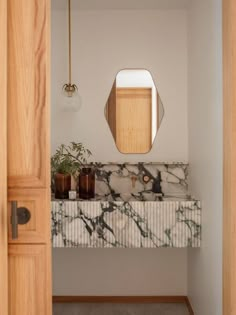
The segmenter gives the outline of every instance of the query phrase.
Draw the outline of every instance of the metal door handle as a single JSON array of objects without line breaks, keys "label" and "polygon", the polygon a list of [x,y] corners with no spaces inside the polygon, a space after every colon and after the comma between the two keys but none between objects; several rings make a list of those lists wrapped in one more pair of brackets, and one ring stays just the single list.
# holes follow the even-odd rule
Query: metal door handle
[{"label": "metal door handle", "polygon": [[17,239],[18,237],[18,225],[17,208],[17,201],[12,201],[11,204],[11,217],[12,233],[12,239]]},{"label": "metal door handle", "polygon": [[12,201],[11,204],[11,216],[12,234],[12,239],[17,239],[18,237],[18,224],[22,225],[26,224],[30,221],[31,217],[31,213],[30,212],[27,208],[23,207],[17,207],[17,201]]}]

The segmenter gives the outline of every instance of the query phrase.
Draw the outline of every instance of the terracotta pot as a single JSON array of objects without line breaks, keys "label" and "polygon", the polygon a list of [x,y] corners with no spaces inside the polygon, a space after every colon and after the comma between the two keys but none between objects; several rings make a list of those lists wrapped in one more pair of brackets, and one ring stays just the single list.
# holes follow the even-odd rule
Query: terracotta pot
[{"label": "terracotta pot", "polygon": [[58,199],[69,199],[69,192],[71,189],[71,175],[69,174],[63,174],[57,173],[55,176],[55,198]]},{"label": "terracotta pot", "polygon": [[79,175],[79,197],[82,199],[90,199],[95,197],[95,174],[93,169],[88,167],[86,168],[82,168],[82,169]]}]

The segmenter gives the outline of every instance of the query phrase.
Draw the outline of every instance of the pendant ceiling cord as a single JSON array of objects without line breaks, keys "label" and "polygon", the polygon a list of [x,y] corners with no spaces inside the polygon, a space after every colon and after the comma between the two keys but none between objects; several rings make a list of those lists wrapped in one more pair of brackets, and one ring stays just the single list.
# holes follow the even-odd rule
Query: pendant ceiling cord
[{"label": "pendant ceiling cord", "polygon": [[71,0],[68,0],[68,24],[69,40],[69,83],[70,85],[72,80],[71,61]]},{"label": "pendant ceiling cord", "polygon": [[75,112],[79,110],[81,106],[82,103],[81,98],[78,92],[78,88],[75,83],[74,85],[72,82],[72,27],[71,23],[72,19],[71,14],[71,0],[68,0],[68,59],[69,63],[68,66],[68,70],[69,82],[63,85],[62,92],[63,90],[63,95],[65,96],[64,101],[63,108],[67,111],[71,111]]}]

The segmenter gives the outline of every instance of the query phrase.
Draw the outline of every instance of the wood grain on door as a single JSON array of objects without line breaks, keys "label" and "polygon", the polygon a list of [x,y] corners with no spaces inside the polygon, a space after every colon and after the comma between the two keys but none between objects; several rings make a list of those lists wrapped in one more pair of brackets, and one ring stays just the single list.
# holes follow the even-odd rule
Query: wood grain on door
[{"label": "wood grain on door", "polygon": [[[52,315],[51,262],[50,219],[50,152],[49,148],[50,132],[49,120],[50,102],[50,35],[50,0],[8,0],[8,20],[7,25],[8,33],[8,55],[7,68],[8,72],[7,83],[7,106],[8,110],[7,117],[7,148],[8,170],[8,242],[9,310],[8,315]],[[18,225],[18,239],[12,239],[11,212],[11,201],[17,201],[19,207],[26,207],[32,215],[30,221],[24,225]]]},{"label": "wood grain on door", "polygon": [[7,0],[0,0],[0,121],[0,142],[1,146],[0,151],[0,314],[8,314],[8,264],[7,255],[8,251],[7,228]]}]

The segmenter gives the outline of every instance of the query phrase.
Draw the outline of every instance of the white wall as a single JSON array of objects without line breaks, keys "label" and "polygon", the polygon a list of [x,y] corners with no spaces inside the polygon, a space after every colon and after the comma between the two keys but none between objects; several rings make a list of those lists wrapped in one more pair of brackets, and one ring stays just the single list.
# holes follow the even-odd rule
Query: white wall
[{"label": "white wall", "polygon": [[123,70],[118,73],[116,77],[116,87],[151,87],[149,88],[155,87],[152,77],[149,71],[148,71],[144,69],[126,69],[128,70]]},{"label": "white wall", "polygon": [[[186,11],[182,10],[150,11],[100,11],[73,11],[73,73],[74,81],[78,86],[84,104],[78,113],[67,113],[60,111],[61,89],[63,85],[67,80],[67,14],[65,10],[54,10],[52,16],[52,132],[52,152],[61,142],[76,141],[81,141],[91,149],[95,160],[104,162],[111,161],[130,161],[134,162],[145,161],[188,161],[187,102],[187,22]],[[151,72],[165,109],[165,115],[151,151],[147,154],[131,155],[124,155],[118,151],[104,115],[104,110],[113,82],[118,71],[125,68],[145,68]]]},{"label": "white wall", "polygon": [[[73,0],[73,8],[83,10],[89,10],[93,9],[100,10],[114,9],[119,10],[129,9],[132,10],[140,10],[147,9],[154,10],[156,9],[161,10],[165,10],[184,9],[188,7],[189,0],[131,0],[118,0],[120,1],[114,0]],[[64,0],[52,0],[53,8],[58,9],[63,9],[67,6],[67,2]]]},{"label": "white wall", "polygon": [[196,315],[218,315],[222,314],[222,136],[223,132],[222,127],[222,71],[221,67],[222,51],[222,42],[221,0],[192,0],[189,17],[189,115],[189,150],[190,168],[191,172],[190,176],[191,190],[202,201],[203,209],[203,213],[202,222],[203,226],[202,235],[202,245],[199,250],[193,249],[189,251],[188,260],[188,292]]},{"label": "white wall", "polygon": [[85,295],[89,296],[98,295],[112,296],[127,295],[187,295],[187,252],[183,249],[171,249],[164,248],[155,250],[151,249],[54,249],[53,254],[53,295]]},{"label": "white wall", "polygon": [[[73,49],[73,71],[74,81],[78,86],[83,99],[83,107],[78,114],[61,112],[59,108],[61,88],[67,79],[67,31],[66,12],[58,10],[52,12],[52,152],[61,142],[76,141],[82,141],[92,152],[96,161],[164,161],[188,161],[187,102],[187,16],[185,10],[157,11],[82,11],[73,13],[74,44]],[[187,251],[170,249],[144,250],[100,250],[91,249],[62,250],[53,250],[54,269],[54,294],[87,295],[99,294],[124,295],[140,294],[145,295],[187,295]],[[153,76],[165,109],[165,115],[151,152],[145,155],[124,155],[119,153],[115,145],[104,115],[104,108],[117,72],[124,68],[144,68],[149,70]]]}]

